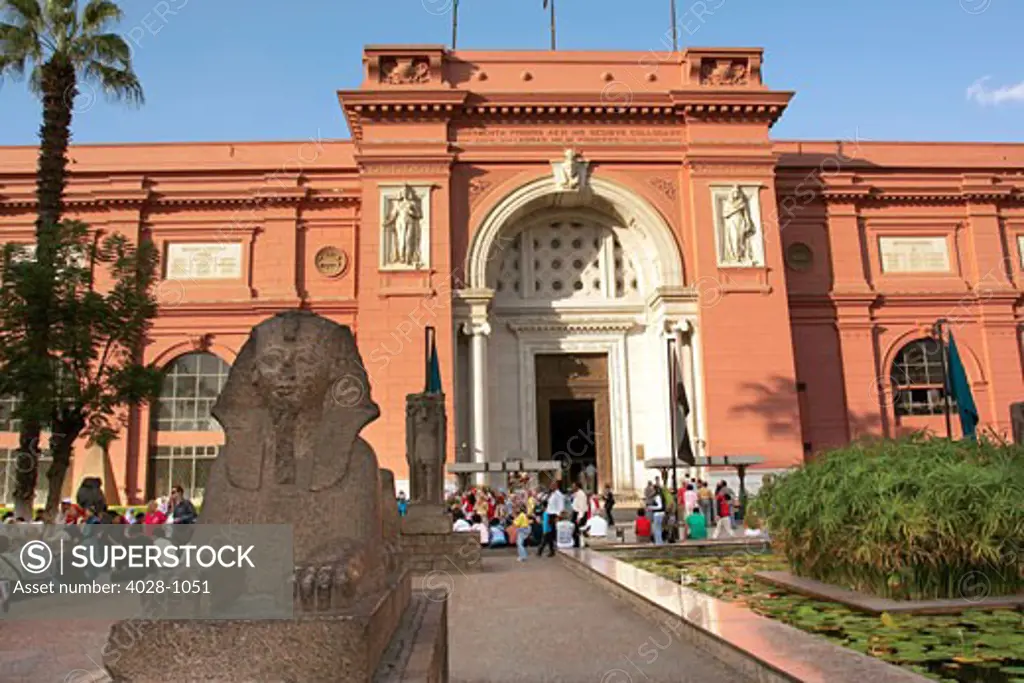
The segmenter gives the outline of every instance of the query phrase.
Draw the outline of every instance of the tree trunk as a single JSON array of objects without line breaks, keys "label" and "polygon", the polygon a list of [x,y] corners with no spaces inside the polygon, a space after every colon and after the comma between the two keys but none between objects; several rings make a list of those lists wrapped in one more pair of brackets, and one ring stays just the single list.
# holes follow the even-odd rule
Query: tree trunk
[{"label": "tree trunk", "polygon": [[[49,357],[49,315],[52,299],[52,283],[55,277],[53,262],[57,246],[55,229],[62,219],[64,192],[67,180],[67,156],[74,99],[77,94],[76,75],[73,65],[58,55],[41,67],[42,76],[43,106],[37,179],[36,260],[45,270],[49,284],[36,301],[30,302],[26,331],[34,359],[44,359]],[[42,425],[38,415],[48,412],[47,403],[52,395],[51,368],[40,372],[42,376],[28,382],[21,397],[28,407],[19,438],[19,464],[16,478],[15,505],[19,515],[31,520],[35,487],[38,479],[38,446]]]},{"label": "tree trunk", "polygon": [[[36,224],[37,239],[42,237],[61,221],[63,213],[63,195],[67,181],[67,157],[74,100],[77,94],[76,74],[72,63],[55,56],[42,67],[43,119],[40,131],[40,151],[37,175],[38,214]],[[37,247],[40,251],[45,246],[41,242]],[[52,250],[54,245],[50,241],[48,245]],[[37,252],[37,258],[44,255]]]},{"label": "tree trunk", "polygon": [[14,509],[15,517],[31,521],[33,517],[34,492],[38,477],[38,461],[39,455],[38,448],[40,429],[38,421],[31,424],[28,419],[22,422],[22,428],[19,438],[19,447],[16,457],[16,468],[14,502]]},{"label": "tree trunk", "polygon": [[44,515],[47,519],[53,519],[58,512],[62,496],[63,485],[70,463],[74,443],[83,430],[85,425],[84,420],[77,416],[55,421],[54,430],[50,443],[50,452],[52,456],[52,463],[47,472],[49,488]]}]

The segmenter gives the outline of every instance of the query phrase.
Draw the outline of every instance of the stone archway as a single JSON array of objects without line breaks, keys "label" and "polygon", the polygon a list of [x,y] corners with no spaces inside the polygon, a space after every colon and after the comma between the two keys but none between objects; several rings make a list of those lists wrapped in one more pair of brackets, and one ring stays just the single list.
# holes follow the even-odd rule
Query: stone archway
[{"label": "stone archway", "polygon": [[[529,182],[511,192],[488,213],[472,238],[467,255],[467,288],[456,293],[463,306],[457,317],[469,342],[458,357],[464,371],[456,373],[467,382],[460,404],[471,406],[460,433],[469,435],[470,458],[478,462],[524,457],[546,460],[553,454],[539,451],[553,448],[546,432],[552,420],[544,412],[553,395],[539,390],[537,358],[555,355],[601,358],[607,378],[602,394],[591,397],[609,428],[597,450],[610,472],[598,472],[601,481],[621,490],[633,488],[643,472],[633,453],[656,457],[670,448],[667,340],[678,329],[695,330],[697,297],[685,289],[681,249],[668,223],[650,204],[620,183],[595,177],[582,192],[564,192],[550,176]],[[700,363],[695,357],[687,365],[694,380]],[[570,243],[578,252],[567,252]]]},{"label": "stone archway", "polygon": [[486,289],[488,262],[502,232],[525,216],[544,207],[560,207],[565,208],[590,206],[618,218],[626,229],[622,230],[620,236],[626,248],[635,254],[643,254],[654,267],[660,285],[666,287],[682,287],[684,283],[683,263],[679,246],[668,223],[650,204],[635,193],[616,182],[598,177],[590,179],[586,193],[567,193],[561,190],[553,177],[544,177],[522,186],[505,197],[489,212],[471,239],[466,260],[467,285],[469,289]]}]

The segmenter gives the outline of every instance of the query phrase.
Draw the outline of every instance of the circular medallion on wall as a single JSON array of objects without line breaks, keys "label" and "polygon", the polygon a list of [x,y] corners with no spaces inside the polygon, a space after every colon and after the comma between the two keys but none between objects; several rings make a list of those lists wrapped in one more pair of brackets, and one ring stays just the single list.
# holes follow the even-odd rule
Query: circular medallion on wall
[{"label": "circular medallion on wall", "polygon": [[792,269],[799,272],[805,272],[811,269],[813,262],[813,252],[807,244],[800,242],[795,242],[788,247],[786,253],[786,263]]},{"label": "circular medallion on wall", "polygon": [[319,250],[315,256],[314,263],[317,270],[320,274],[326,277],[339,277],[347,270],[348,262],[348,256],[345,251],[332,246],[328,246]]}]

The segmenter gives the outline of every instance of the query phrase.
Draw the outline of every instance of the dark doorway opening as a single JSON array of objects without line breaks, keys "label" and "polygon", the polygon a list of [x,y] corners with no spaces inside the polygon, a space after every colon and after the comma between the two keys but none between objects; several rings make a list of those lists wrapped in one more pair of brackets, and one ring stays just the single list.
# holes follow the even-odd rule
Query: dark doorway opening
[{"label": "dark doorway opening", "polygon": [[553,399],[549,402],[551,458],[562,462],[563,480],[569,484],[576,483],[591,493],[595,492],[599,481],[596,435],[595,410],[595,401],[591,399]]}]

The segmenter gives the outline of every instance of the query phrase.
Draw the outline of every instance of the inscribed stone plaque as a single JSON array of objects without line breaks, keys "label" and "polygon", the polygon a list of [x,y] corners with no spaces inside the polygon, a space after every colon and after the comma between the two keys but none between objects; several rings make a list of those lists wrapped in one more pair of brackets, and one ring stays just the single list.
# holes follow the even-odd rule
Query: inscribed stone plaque
[{"label": "inscribed stone plaque", "polygon": [[332,246],[328,246],[319,250],[315,256],[315,265],[318,272],[326,277],[337,277],[343,274],[347,268],[348,264],[348,255],[344,251]]},{"label": "inscribed stone plaque", "polygon": [[240,279],[242,275],[242,245],[238,243],[176,243],[168,245],[166,279]]},{"label": "inscribed stone plaque", "polygon": [[941,237],[879,237],[879,249],[882,271],[888,273],[914,273],[949,272],[950,266],[946,239]]}]

